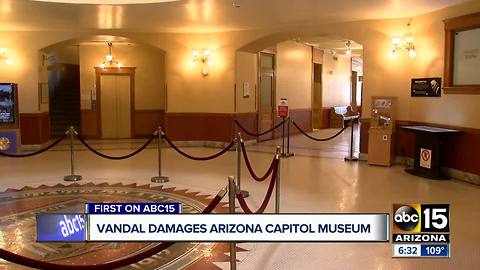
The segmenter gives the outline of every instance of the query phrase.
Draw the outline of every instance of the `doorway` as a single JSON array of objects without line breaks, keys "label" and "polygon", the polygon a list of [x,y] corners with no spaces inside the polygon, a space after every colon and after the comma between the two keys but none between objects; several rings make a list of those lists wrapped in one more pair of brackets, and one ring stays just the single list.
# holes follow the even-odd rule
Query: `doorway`
[{"label": "doorway", "polygon": [[97,68],[97,95],[99,107],[97,111],[98,130],[100,131],[100,138],[105,139],[120,139],[131,138],[135,136],[134,131],[134,119],[133,115],[134,111],[134,68],[113,68],[111,69],[107,68],[103,69]]},{"label": "doorway", "polygon": [[312,114],[312,121],[313,129],[323,129],[322,122],[323,117],[322,112],[322,64],[314,63],[313,82],[313,91]]},{"label": "doorway", "polygon": [[81,117],[80,114],[80,76],[79,53],[78,46],[71,45],[69,46],[63,46],[44,54],[45,59],[47,63],[47,78],[46,83],[39,83],[39,87],[48,88],[48,99],[50,127],[50,136],[54,138],[62,136],[67,128],[72,126],[79,131]]},{"label": "doorway", "polygon": [[[261,133],[273,128],[274,124],[274,106],[275,95],[274,97],[275,89],[275,75],[274,71],[275,65],[275,54],[260,52],[260,72],[259,77],[260,83],[260,88],[258,102],[259,103],[258,110],[258,132]],[[269,140],[273,138],[273,131],[259,137],[258,140],[261,141]]]}]

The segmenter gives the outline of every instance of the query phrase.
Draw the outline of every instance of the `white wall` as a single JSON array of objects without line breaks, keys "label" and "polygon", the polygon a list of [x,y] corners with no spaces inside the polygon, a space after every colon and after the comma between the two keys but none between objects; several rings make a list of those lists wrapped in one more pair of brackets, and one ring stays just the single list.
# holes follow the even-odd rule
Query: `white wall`
[{"label": "white wall", "polygon": [[[255,101],[256,103],[257,87],[257,67],[258,55],[254,53],[240,52],[236,52],[236,112],[240,113],[251,112],[255,112],[256,110]],[[250,97],[243,97],[243,89],[245,81],[249,85]]]},{"label": "white wall", "polygon": [[277,43],[276,50],[276,93],[277,105],[281,97],[282,98],[288,98],[289,108],[294,109],[300,109],[311,108],[312,102],[312,51],[311,47],[292,41]]},{"label": "white wall", "polygon": [[351,67],[350,58],[340,55],[335,56],[329,52],[324,52],[323,59],[322,82],[323,90],[322,107],[345,106],[350,105],[351,97]]}]

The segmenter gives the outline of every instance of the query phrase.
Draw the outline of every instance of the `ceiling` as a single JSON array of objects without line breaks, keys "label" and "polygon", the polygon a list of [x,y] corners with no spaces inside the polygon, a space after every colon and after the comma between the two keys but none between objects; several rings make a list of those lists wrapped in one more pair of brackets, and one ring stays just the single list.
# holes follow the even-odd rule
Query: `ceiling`
[{"label": "ceiling", "polygon": [[339,37],[329,36],[314,36],[316,37],[301,38],[297,38],[296,41],[314,47],[314,48],[330,50],[340,54],[345,54],[347,50],[346,42],[349,41],[350,43],[350,48],[352,51],[352,57],[357,58],[361,58],[363,51],[363,46],[360,44],[350,40]]},{"label": "ceiling", "polygon": [[[53,0],[49,2],[41,1],[13,0],[0,0],[0,30],[9,31],[61,30],[122,29],[131,31],[154,32],[178,32],[201,33],[258,29],[279,29],[283,28],[326,23],[372,19],[410,17],[422,14],[467,1],[467,0],[340,0],[333,1],[303,0],[237,0],[194,0],[163,1],[143,0],[138,1],[128,0]],[[145,4],[77,4],[81,2],[104,3],[117,3],[142,2]],[[234,7],[232,3],[239,4],[238,8]],[[57,2],[71,2],[69,4]]]}]

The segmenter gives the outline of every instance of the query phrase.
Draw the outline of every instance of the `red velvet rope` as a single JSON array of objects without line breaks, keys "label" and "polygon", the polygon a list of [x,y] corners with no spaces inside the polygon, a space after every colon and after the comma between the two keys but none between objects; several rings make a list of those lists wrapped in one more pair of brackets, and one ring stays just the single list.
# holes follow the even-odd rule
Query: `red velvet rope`
[{"label": "red velvet rope", "polygon": [[183,156],[193,160],[202,161],[211,160],[216,158],[219,157],[224,154],[231,148],[232,148],[235,142],[233,141],[225,148],[219,152],[211,156],[203,157],[195,157],[190,155],[186,153],[181,150],[175,145],[173,143],[168,137],[164,135],[163,137],[172,148],[180,154],[183,155]]},{"label": "red velvet rope", "polygon": [[269,168],[266,172],[262,177],[257,176],[254,171],[248,158],[245,146],[243,141],[242,140],[241,145],[242,151],[245,162],[250,174],[254,180],[258,181],[259,182],[263,181],[271,174],[275,167],[276,166],[275,163],[276,158],[274,157]]},{"label": "red velvet rope", "polygon": [[274,186],[275,186],[278,169],[278,165],[279,159],[275,158],[275,168],[273,171],[270,183],[265,197],[262,204],[257,211],[252,211],[248,206],[242,193],[240,192],[237,193],[236,196],[243,211],[248,214],[262,214],[265,210],[270,200],[271,196],[272,195]]},{"label": "red velvet rope", "polygon": [[264,132],[260,133],[252,133],[246,130],[238,121],[239,120],[234,120],[234,121],[241,130],[247,134],[251,136],[256,137],[264,135],[270,132],[271,132],[284,124],[287,120],[286,118],[285,120],[284,120],[272,128]]},{"label": "red velvet rope", "polygon": [[153,140],[156,136],[157,135],[153,134],[144,145],[143,144],[140,148],[129,154],[122,156],[114,157],[116,156],[109,156],[99,152],[89,145],[84,139],[81,135],[77,135],[77,137],[82,144],[91,151],[95,154],[103,158],[104,158],[112,160],[121,160],[126,159],[132,157],[136,155],[145,149]]},{"label": "red velvet rope", "polygon": [[304,131],[293,121],[292,120],[293,125],[304,135],[310,139],[314,140],[315,141],[327,141],[332,139],[336,137],[342,133],[348,126],[348,125],[344,127],[338,132],[332,136],[331,137],[323,138],[316,138],[311,136]]},{"label": "red velvet rope", "polygon": [[[0,258],[21,265],[39,269],[58,270],[100,270],[115,269],[123,267],[150,257],[166,249],[176,242],[162,242],[161,244],[136,255],[123,259],[102,264],[88,265],[69,265],[57,264],[33,259],[22,256],[0,248]],[[202,214],[209,214],[217,207],[222,198],[220,195],[217,195],[202,212]]]},{"label": "red velvet rope", "polygon": [[22,158],[34,156],[42,153],[52,148],[61,142],[66,136],[66,134],[63,134],[62,136],[55,141],[50,145],[46,147],[45,148],[32,153],[24,154],[11,154],[5,153],[0,151],[0,156],[4,156],[14,158]]}]

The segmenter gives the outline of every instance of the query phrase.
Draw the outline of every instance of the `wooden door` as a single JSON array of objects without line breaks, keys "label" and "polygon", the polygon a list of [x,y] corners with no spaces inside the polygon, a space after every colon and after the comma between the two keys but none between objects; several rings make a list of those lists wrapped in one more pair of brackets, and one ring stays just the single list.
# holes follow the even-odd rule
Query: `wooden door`
[{"label": "wooden door", "polygon": [[131,137],[131,114],[130,77],[121,75],[101,75],[101,123],[102,131],[101,129],[102,138],[108,139],[129,138]]},{"label": "wooden door", "polygon": [[321,129],[322,127],[322,71],[322,64],[318,64],[314,63],[313,95],[312,110],[312,116],[313,128],[316,129]]},{"label": "wooden door", "polygon": [[351,80],[351,90],[352,88],[351,97],[351,106],[353,111],[358,111],[357,108],[357,90],[358,92],[357,86],[358,76],[356,71],[352,71]]},{"label": "wooden door", "polygon": [[[266,131],[270,129],[274,126],[274,105],[273,94],[274,78],[273,74],[266,73],[261,75],[260,82],[259,108],[258,112],[259,122],[259,133]],[[273,138],[273,132],[269,133],[259,137],[260,141],[268,140]]]},{"label": "wooden door", "polygon": [[[259,102],[258,111],[258,133],[262,133],[274,127],[274,119],[275,97],[274,95],[275,91],[275,87],[274,64],[275,58],[274,54],[266,53],[260,53],[260,62],[259,97],[258,104]],[[263,141],[268,140],[273,138],[273,131],[257,138],[259,141]]]}]

